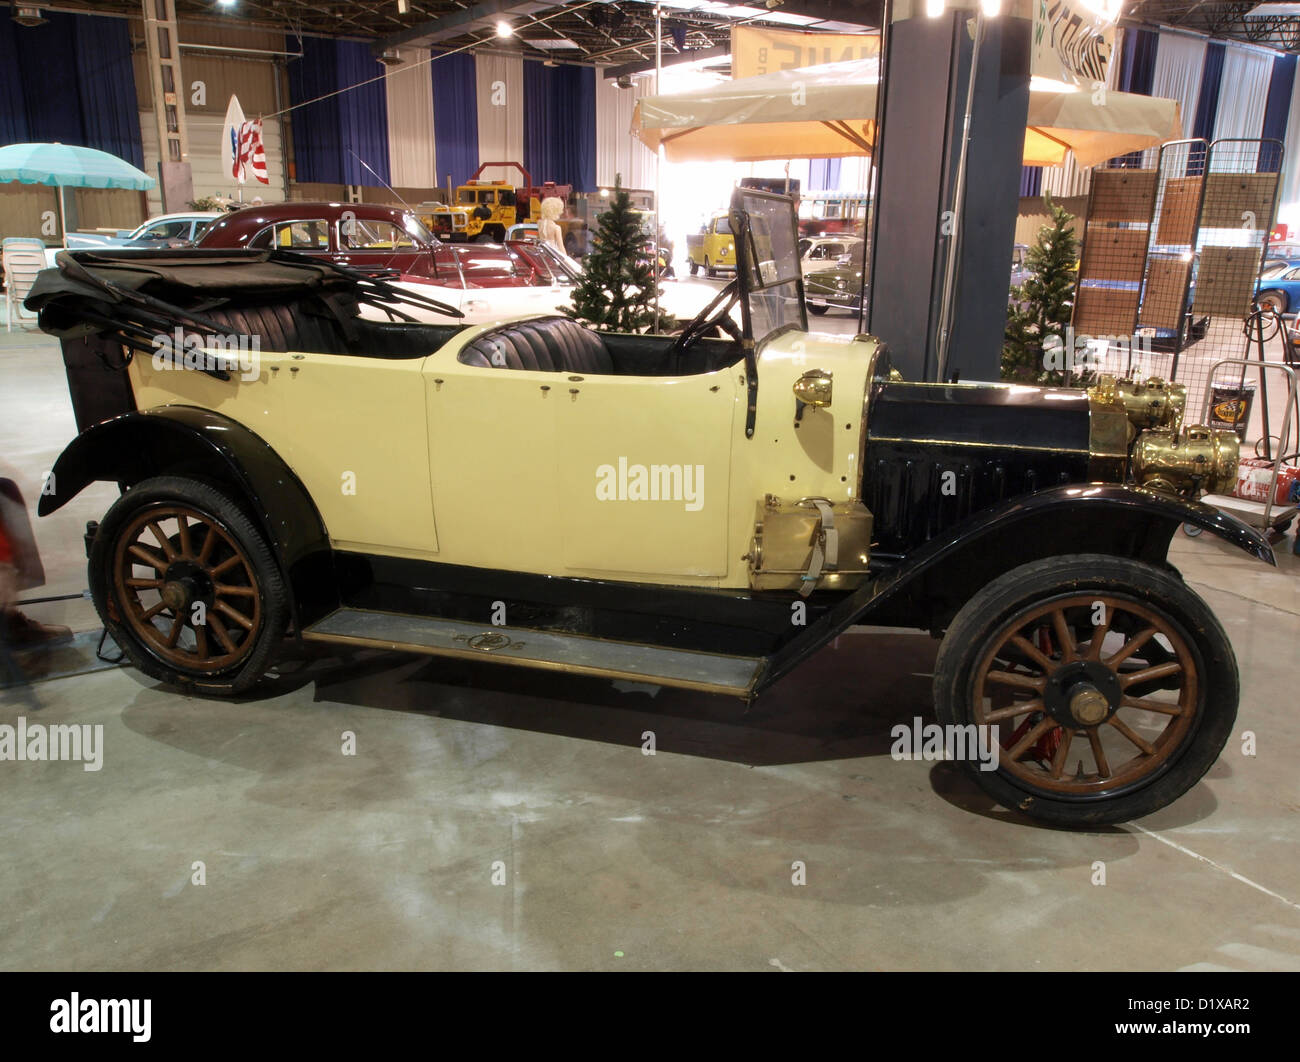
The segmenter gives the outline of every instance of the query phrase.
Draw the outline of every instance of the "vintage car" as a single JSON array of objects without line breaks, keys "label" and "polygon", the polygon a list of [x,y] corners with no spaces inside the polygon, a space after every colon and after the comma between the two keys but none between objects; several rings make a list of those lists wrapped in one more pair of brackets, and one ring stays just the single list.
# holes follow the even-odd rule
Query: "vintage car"
[{"label": "vintage car", "polygon": [[226,215],[206,229],[195,246],[210,249],[244,248],[294,250],[374,275],[402,276],[414,282],[432,282],[442,286],[463,287],[516,286],[550,282],[519,269],[519,260],[498,244],[451,244],[438,240],[411,211],[381,205],[332,202],[293,202],[245,208]]},{"label": "vintage car", "polygon": [[[807,332],[793,206],[787,197],[737,189],[730,216],[743,268],[681,335],[598,333],[560,315],[471,326],[364,321],[358,304],[420,299],[335,264],[277,251],[64,253],[27,299],[46,331],[61,337],[79,433],[54,463],[38,512],[49,515],[95,480],[118,483],[124,492],[87,533],[90,591],[107,630],[143,674],[192,694],[239,695],[273,671],[289,636],[309,643],[405,651],[732,695],[748,703],[856,624],[922,629],[942,638],[932,680],[936,716],[975,782],[1001,804],[1049,822],[1078,826],[1123,821],[1165,807],[1204,776],[1231,734],[1238,703],[1238,667],[1222,625],[1167,561],[1170,538],[1183,523],[1199,527],[1271,564],[1274,554],[1260,533],[1194,498],[1235,480],[1236,435],[1181,423],[1186,397],[1175,385],[1105,381],[1091,392],[1012,385],[907,383],[874,337],[815,336]],[[862,669],[875,667],[864,635]],[[968,754],[987,740],[992,759]]]},{"label": "vintage car", "polygon": [[722,211],[714,214],[701,228],[700,232],[687,234],[687,256],[690,274],[695,277],[702,269],[707,277],[716,277],[721,270],[732,271],[736,269],[736,251],[729,213]]},{"label": "vintage car", "polygon": [[66,235],[66,246],[70,249],[85,249],[115,247],[137,247],[172,248],[192,244],[213,220],[224,215],[218,211],[201,211],[197,212],[166,214],[153,217],[133,230],[118,230],[115,234],[71,232]]},{"label": "vintage car", "polygon": [[1256,304],[1277,314],[1295,313],[1300,307],[1300,260],[1282,260],[1267,264],[1255,284],[1255,300]]},{"label": "vintage car", "polygon": [[836,264],[845,254],[861,259],[863,240],[858,236],[846,235],[821,235],[801,238],[799,242],[799,252],[804,273],[826,268]]},{"label": "vintage car", "polygon": [[807,307],[813,314],[822,315],[835,308],[848,310],[856,316],[865,297],[862,280],[861,244],[855,253],[845,253],[833,262],[805,269],[804,282]]}]

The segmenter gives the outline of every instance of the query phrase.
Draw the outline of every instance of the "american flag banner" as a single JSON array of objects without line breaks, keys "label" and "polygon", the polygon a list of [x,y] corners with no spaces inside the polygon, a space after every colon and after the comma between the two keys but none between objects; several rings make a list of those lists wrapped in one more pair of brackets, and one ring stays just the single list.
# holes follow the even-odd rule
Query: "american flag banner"
[{"label": "american flag banner", "polygon": [[[243,122],[238,129],[238,142],[233,153],[234,162],[232,175],[242,182],[245,177],[245,169],[262,184],[269,184],[269,180],[262,134],[262,124],[261,119]],[[232,128],[232,137],[236,134]]]}]

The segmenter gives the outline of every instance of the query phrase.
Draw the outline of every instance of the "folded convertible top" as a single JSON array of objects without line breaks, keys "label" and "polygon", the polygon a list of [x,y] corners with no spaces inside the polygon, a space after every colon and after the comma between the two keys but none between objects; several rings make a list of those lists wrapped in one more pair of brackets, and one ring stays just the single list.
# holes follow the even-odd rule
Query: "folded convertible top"
[{"label": "folded convertible top", "polygon": [[396,320],[412,319],[397,308],[401,304],[422,306],[454,318],[463,316],[457,309],[327,261],[280,250],[246,251],[188,249],[167,251],[126,249],[110,250],[61,251],[56,257],[56,268],[41,271],[24,305],[39,314],[40,328],[50,334],[70,339],[100,333],[115,333],[125,345],[144,349],[149,337],[177,326],[202,328],[218,335],[227,330],[205,316],[211,310],[308,302],[337,317],[355,317],[362,302],[381,306]]}]

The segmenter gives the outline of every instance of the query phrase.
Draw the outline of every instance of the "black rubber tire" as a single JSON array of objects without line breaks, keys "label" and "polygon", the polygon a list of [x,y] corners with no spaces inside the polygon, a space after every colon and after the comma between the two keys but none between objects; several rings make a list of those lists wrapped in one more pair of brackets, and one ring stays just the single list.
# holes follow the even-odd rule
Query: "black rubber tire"
[{"label": "black rubber tire", "polygon": [[814,315],[818,316],[825,315],[828,311],[829,307],[822,305],[808,303],[807,306],[808,311]]},{"label": "black rubber tire", "polygon": [[[228,697],[249,690],[263,679],[283,639],[288,617],[287,593],[281,571],[264,537],[245,511],[224,493],[204,482],[179,476],[161,476],[142,481],[121,495],[103,516],[92,545],[89,566],[89,580],[94,604],[107,631],[129,660],[140,672],[183,691]],[[183,503],[199,511],[222,527],[248,555],[259,586],[263,623],[250,654],[226,671],[183,671],[157,656],[120,618],[121,602],[116,599],[112,586],[112,560],[117,537],[131,518],[141,510],[162,503]]]},{"label": "black rubber tire", "polygon": [[1277,289],[1267,289],[1259,293],[1255,298],[1256,304],[1263,308],[1266,304],[1265,299],[1274,306],[1278,314],[1288,312],[1289,299],[1285,291]]},{"label": "black rubber tire", "polygon": [[1197,783],[1213,764],[1233,731],[1239,695],[1238,667],[1229,640],[1211,609],[1170,570],[1114,556],[1081,554],[1046,559],[1021,566],[992,581],[968,601],[948,627],[936,661],[933,690],[939,724],[967,725],[972,723],[973,672],[991,640],[1012,616],[1038,602],[1093,591],[1131,600],[1160,613],[1186,640],[1199,669],[1199,699],[1194,723],[1182,743],[1159,770],[1112,795],[1101,793],[1072,799],[1031,786],[1000,768],[982,772],[974,761],[963,764],[980,787],[1001,805],[1058,826],[1084,827],[1127,822],[1166,807]]},{"label": "black rubber tire", "polygon": [[691,276],[697,276],[699,272],[699,264],[692,259],[689,263],[689,271]]},{"label": "black rubber tire", "polygon": [[710,265],[708,258],[706,257],[704,261],[704,268],[706,276],[710,278],[716,278],[718,275],[718,271]]}]

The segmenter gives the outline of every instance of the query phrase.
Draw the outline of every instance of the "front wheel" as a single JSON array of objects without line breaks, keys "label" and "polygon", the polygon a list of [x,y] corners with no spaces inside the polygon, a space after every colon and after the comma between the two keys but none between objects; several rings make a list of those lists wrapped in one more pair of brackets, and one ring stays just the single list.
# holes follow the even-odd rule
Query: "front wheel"
[{"label": "front wheel", "polygon": [[147,479],[124,493],[105,514],[92,545],[89,569],[92,597],[106,629],[131,662],[143,673],[175,687],[226,696],[247,690],[263,677],[287,627],[286,593],[280,570],[260,530],[231,498],[206,483],[173,475]]},{"label": "front wheel", "polygon": [[936,663],[934,689],[937,718],[945,727],[976,728],[946,733],[967,735],[997,757],[964,759],[980,787],[1001,804],[1056,825],[1087,826],[1129,821],[1167,806],[1193,786],[1212,765],[1232,732],[1238,701],[1238,670],[1228,638],[1210,609],[1172,573],[1149,564],[1102,555],[1074,555],[1030,563],[997,578],[968,601],[949,626]]},{"label": "front wheel", "polygon": [[828,311],[828,306],[823,305],[808,303],[807,308],[811,313],[818,316],[825,315]]},{"label": "front wheel", "polygon": [[689,265],[689,272],[692,277],[698,275],[699,269],[699,263],[693,260],[690,260]]},{"label": "front wheel", "polygon": [[706,276],[710,278],[716,278],[718,275],[718,271],[714,268],[711,265],[707,256],[704,260],[704,268]]}]

